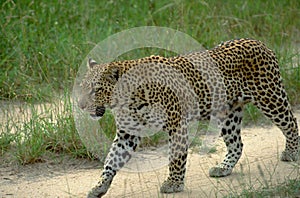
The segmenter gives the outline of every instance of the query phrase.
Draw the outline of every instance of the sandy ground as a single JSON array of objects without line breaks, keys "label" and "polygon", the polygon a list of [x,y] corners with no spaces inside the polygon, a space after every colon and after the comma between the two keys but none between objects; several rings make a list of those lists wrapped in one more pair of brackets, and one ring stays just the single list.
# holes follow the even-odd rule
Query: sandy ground
[{"label": "sandy ground", "polygon": [[[220,197],[231,194],[233,195],[238,193],[245,189],[260,188],[277,184],[286,181],[287,179],[300,177],[300,169],[298,163],[294,163],[280,162],[279,157],[281,152],[284,148],[284,138],[280,130],[274,126],[267,127],[253,127],[243,129],[242,134],[244,145],[244,150],[243,155],[233,172],[230,176],[223,178],[212,178],[208,177],[208,169],[222,160],[226,150],[221,140],[218,143],[217,152],[202,156],[194,152],[189,154],[187,166],[186,185],[184,192],[166,195],[159,193],[159,187],[167,175],[167,166],[155,171],[139,173],[132,173],[120,171],[115,178],[108,193],[104,197],[108,198],[125,197],[152,197],[150,198],[161,197],[167,198],[172,197],[176,198],[191,197]],[[86,197],[87,192],[96,184],[101,171],[97,163],[84,160],[64,159],[57,158],[45,162],[20,167],[14,165],[0,164],[0,197],[15,197],[19,198],[26,197]],[[296,111],[299,127],[300,111]]]}]

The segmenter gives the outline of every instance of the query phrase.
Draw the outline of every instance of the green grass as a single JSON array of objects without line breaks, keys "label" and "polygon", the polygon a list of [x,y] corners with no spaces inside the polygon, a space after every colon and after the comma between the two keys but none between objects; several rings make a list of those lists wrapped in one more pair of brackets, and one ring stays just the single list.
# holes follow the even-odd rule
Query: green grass
[{"label": "green grass", "polygon": [[[282,68],[290,67],[292,63],[292,58],[300,54],[290,52],[295,45],[299,45],[299,33],[300,21],[298,20],[300,3],[296,0],[286,1],[232,1],[194,1],[190,2],[177,0],[171,1],[111,1],[107,2],[89,1],[19,1],[15,3],[8,0],[2,3],[0,15],[0,40],[1,44],[0,55],[0,83],[0,99],[50,100],[54,93],[62,93],[65,87],[71,87],[78,68],[87,54],[96,44],[110,35],[129,28],[140,26],[166,26],[187,33],[199,41],[205,48],[210,48],[222,41],[242,37],[249,37],[259,39],[268,44],[278,55]],[[294,87],[298,91],[300,86],[298,81]]]},{"label": "green grass", "polygon": [[249,190],[246,189],[242,191],[243,192],[238,195],[234,196],[226,196],[229,197],[236,197],[251,198],[255,198],[274,197],[299,197],[300,193],[300,181],[298,180],[287,180],[286,182],[279,184],[275,186],[268,186],[258,190],[253,190],[249,189]]},{"label": "green grass", "polygon": [[253,168],[248,162],[246,166],[240,165],[240,175],[237,175],[235,179],[237,179],[239,185],[232,187],[230,183],[225,183],[226,188],[228,192],[222,197],[231,198],[236,197],[247,198],[251,198],[276,197],[299,197],[300,193],[299,167],[298,164],[294,164],[294,169],[283,178],[279,174],[282,170],[280,167],[280,162],[278,161],[274,163],[268,160],[268,164],[265,164],[264,161],[261,161],[257,164],[258,174],[255,174],[255,178],[251,172],[251,168],[253,172]]},{"label": "green grass", "polygon": [[[0,156],[14,156],[19,163],[25,164],[43,161],[46,155],[57,154],[69,154],[75,157],[86,157],[90,156],[77,134],[73,118],[69,95],[77,72],[84,58],[95,45],[112,34],[131,28],[141,26],[166,26],[187,33],[197,40],[206,48],[210,48],[223,41],[235,38],[248,37],[261,40],[276,52],[280,64],[280,68],[291,103],[297,106],[300,102],[300,72],[299,61],[300,39],[300,1],[296,0],[284,1],[280,0],[268,1],[237,1],[233,0],[223,1],[218,0],[204,1],[165,0],[157,1],[124,1],[35,1],[27,0],[21,1],[3,0],[0,5],[0,101],[5,101],[13,104],[21,102],[31,109],[32,114],[26,122],[18,122],[13,118],[8,119],[6,123],[0,122]],[[245,108],[245,123],[260,123],[262,115],[251,105]],[[60,108],[60,113],[54,113],[52,108],[45,108],[46,113],[40,113],[36,108],[36,104],[43,104],[47,102],[55,103],[53,108]],[[103,126],[108,126],[106,133],[107,137],[111,138],[111,131],[115,130],[111,117],[107,116],[102,122]],[[125,54],[126,58],[151,55],[151,50],[136,51]],[[145,140],[145,145],[151,145],[155,142],[160,143],[159,136],[155,136],[152,140]],[[9,110],[2,108],[3,115],[9,115]],[[64,101],[64,105],[56,104],[57,99]],[[164,53],[156,49],[156,53]],[[23,113],[18,111],[17,117]]]},{"label": "green grass", "polygon": [[[11,108],[10,105],[1,105],[4,116],[6,116],[7,122],[0,123],[0,127],[3,131],[0,135],[0,156],[14,156],[9,161],[15,161],[21,164],[29,164],[43,161],[47,156],[55,154],[70,155],[76,158],[93,158],[82,143],[79,136],[76,132],[72,111],[72,107],[68,95],[65,98],[59,98],[63,101],[59,103],[47,104],[35,104],[31,103],[19,105],[19,110],[15,106]],[[18,111],[22,113],[22,117],[14,117]]]}]

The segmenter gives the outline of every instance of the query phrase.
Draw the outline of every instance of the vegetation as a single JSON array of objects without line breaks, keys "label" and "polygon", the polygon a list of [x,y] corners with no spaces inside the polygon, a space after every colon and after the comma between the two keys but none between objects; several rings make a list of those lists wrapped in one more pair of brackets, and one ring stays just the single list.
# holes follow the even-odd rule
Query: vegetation
[{"label": "vegetation", "polygon": [[[1,45],[0,58],[0,81],[0,99],[4,100],[11,99],[34,100],[50,100],[56,93],[60,93],[67,87],[71,87],[78,68],[87,54],[97,43],[111,35],[120,31],[139,26],[166,26],[187,33],[200,42],[205,48],[210,48],[222,41],[242,37],[248,37],[262,40],[277,53],[282,69],[292,71],[293,76],[285,75],[287,88],[292,87],[291,95],[296,94],[300,83],[295,83],[299,78],[299,68],[291,69],[293,64],[299,63],[298,57],[299,43],[299,33],[300,21],[295,19],[299,18],[299,1],[295,0],[287,1],[232,1],[180,1],[105,1],[101,2],[95,1],[53,1],[49,2],[28,0],[20,1],[7,0],[2,3],[0,15],[0,27],[1,31],[0,38]],[[292,97],[296,101],[300,97]],[[294,80],[289,84],[290,79]]]},{"label": "vegetation", "polygon": [[[210,48],[223,41],[235,38],[248,37],[261,40],[277,53],[285,85],[292,104],[296,105],[300,103],[300,74],[299,59],[300,41],[300,1],[296,0],[284,1],[279,0],[271,1],[237,1],[233,0],[223,1],[216,0],[206,1],[162,0],[136,1],[132,0],[110,1],[37,1],[27,0],[21,1],[3,0],[0,7],[0,102],[0,116],[0,157],[12,154],[22,164],[43,161],[45,155],[54,154],[70,154],[76,157],[84,157],[91,156],[82,143],[75,127],[70,99],[70,94],[76,74],[83,60],[89,52],[99,42],[113,34],[131,28],[141,26],[166,26],[187,33],[197,40],[206,48]],[[248,106],[245,111],[247,115],[245,119],[247,123],[260,122],[261,116],[253,106]],[[30,114],[24,114],[26,120],[21,121],[15,117],[21,117],[25,111],[11,111],[16,103],[21,103],[21,110],[30,108]],[[45,107],[43,113],[37,108],[38,104],[48,104],[48,102],[55,105]],[[140,52],[134,51],[128,55],[137,53],[140,57],[149,55],[149,51]],[[109,129],[115,129],[108,120]],[[156,135],[152,141],[160,142]],[[144,144],[153,145],[148,140]],[[299,182],[290,181],[299,186]],[[64,101],[62,105],[56,101]]]},{"label": "vegetation", "polygon": [[274,197],[298,197],[300,193],[300,181],[298,180],[289,180],[276,186],[266,186],[258,190],[254,190],[252,189],[248,190],[244,189],[242,193],[237,195],[227,196],[228,197],[236,197],[255,198]]},{"label": "vegetation", "polygon": [[[18,162],[22,164],[26,164],[44,161],[44,158],[54,156],[57,154],[68,154],[77,157],[91,157],[91,156],[82,143],[76,131],[73,117],[71,104],[68,98],[62,99],[63,103],[57,104],[36,104],[18,105],[14,106],[14,109],[5,109],[3,112],[5,121],[0,126],[4,130],[0,134],[0,156],[10,156],[10,160]],[[13,117],[18,113],[22,113],[22,119]]]}]

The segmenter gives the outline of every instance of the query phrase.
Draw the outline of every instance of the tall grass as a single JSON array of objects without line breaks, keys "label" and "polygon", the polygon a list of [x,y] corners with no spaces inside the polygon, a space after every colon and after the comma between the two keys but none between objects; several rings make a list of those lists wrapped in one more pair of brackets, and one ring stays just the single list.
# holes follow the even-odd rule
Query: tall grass
[{"label": "tall grass", "polygon": [[[299,60],[299,30],[300,24],[299,15],[300,2],[296,0],[284,1],[220,1],[216,0],[208,1],[185,1],[181,0],[167,1],[123,1],[38,1],[25,0],[21,1],[8,0],[1,3],[0,12],[0,42],[1,46],[0,51],[0,99],[50,100],[54,93],[61,93],[65,87],[71,87],[77,70],[86,54],[100,41],[112,34],[126,29],[138,26],[164,26],[176,29],[191,35],[207,48],[212,47],[222,41],[242,37],[249,37],[259,39],[265,42],[277,52],[282,68],[288,67],[292,64],[291,59],[296,56]],[[299,83],[296,82],[290,91],[299,90]],[[298,45],[297,52],[292,53],[289,49],[294,48]]]},{"label": "tall grass", "polygon": [[5,117],[6,122],[0,122],[0,127],[1,131],[0,136],[0,156],[10,156],[10,161],[15,161],[21,164],[27,164],[44,161],[45,159],[58,154],[67,154],[77,158],[85,157],[86,158],[92,157],[81,142],[79,135],[76,132],[72,111],[72,107],[68,95],[57,102],[49,104],[35,104],[31,102],[24,104],[25,103],[12,106],[8,104],[1,104],[1,116]]}]

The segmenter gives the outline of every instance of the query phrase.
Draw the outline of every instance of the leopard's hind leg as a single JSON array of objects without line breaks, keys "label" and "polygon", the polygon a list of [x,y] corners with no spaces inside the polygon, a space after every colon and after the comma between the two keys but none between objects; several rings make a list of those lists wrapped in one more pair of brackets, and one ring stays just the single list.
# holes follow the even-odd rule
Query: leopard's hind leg
[{"label": "leopard's hind leg", "polygon": [[285,91],[283,88],[278,87],[271,90],[265,90],[265,97],[257,97],[257,99],[254,103],[276,126],[280,128],[286,138],[286,142],[285,149],[282,153],[281,158],[282,161],[294,161],[298,160],[299,144],[299,138],[297,122],[294,116]]}]

